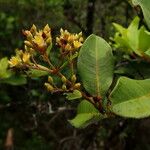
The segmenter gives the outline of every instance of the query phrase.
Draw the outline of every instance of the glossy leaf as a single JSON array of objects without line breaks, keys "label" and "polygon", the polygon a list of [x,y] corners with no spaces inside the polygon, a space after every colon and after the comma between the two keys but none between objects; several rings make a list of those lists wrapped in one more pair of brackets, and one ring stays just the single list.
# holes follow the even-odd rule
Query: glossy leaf
[{"label": "glossy leaf", "polygon": [[104,118],[104,116],[102,116],[99,112],[93,105],[94,104],[92,104],[86,100],[83,100],[78,106],[77,110],[77,114],[75,118],[69,121],[72,125],[78,128],[81,128],[86,126],[95,121],[97,121]]},{"label": "glossy leaf", "polygon": [[121,77],[118,81],[114,89],[110,95],[110,99],[112,103],[112,112],[120,116],[134,118],[142,118],[150,116],[150,79],[140,80],[135,80],[124,77]]},{"label": "glossy leaf", "polygon": [[77,65],[80,77],[84,87],[91,95],[96,96],[105,96],[105,95],[111,84],[112,83],[114,66],[114,59],[113,57],[111,48],[107,42],[103,39],[102,38],[92,34],[93,35],[90,35],[84,43],[79,53],[78,61]]},{"label": "glossy leaf", "polygon": [[133,52],[140,56],[143,56],[147,53],[145,53],[150,47],[150,35],[149,33],[144,26],[141,26],[139,29],[139,21],[140,21],[138,17],[135,17],[133,21],[131,23],[128,28],[124,28],[121,26],[115,23],[113,24],[117,32],[115,35],[114,40],[116,43],[116,48],[121,48],[124,52],[128,54],[132,54]]}]

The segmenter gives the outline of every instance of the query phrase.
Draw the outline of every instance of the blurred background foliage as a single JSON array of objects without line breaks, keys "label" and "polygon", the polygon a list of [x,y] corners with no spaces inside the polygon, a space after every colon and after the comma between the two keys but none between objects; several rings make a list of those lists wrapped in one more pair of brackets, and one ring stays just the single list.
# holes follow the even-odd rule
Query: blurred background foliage
[{"label": "blurred background foliage", "polygon": [[[105,120],[97,124],[92,125],[84,129],[75,129],[66,121],[74,116],[76,103],[70,103],[66,102],[63,96],[55,95],[51,95],[43,88],[43,83],[48,79],[44,77],[39,79],[40,78],[27,79],[28,81],[13,80],[13,83],[15,82],[19,85],[14,87],[14,84],[6,84],[0,82],[0,149],[10,150],[11,148],[7,143],[9,130],[13,134],[13,138],[8,139],[13,141],[13,150],[48,150],[52,149],[69,150],[97,150],[101,149],[108,150],[132,149],[141,150],[146,150],[150,149],[150,129],[149,125],[150,119],[138,120],[124,119],[118,118],[110,120]],[[72,32],[78,32],[82,31],[85,37],[86,37],[92,33],[94,33],[103,37],[108,41],[109,37],[113,36],[114,30],[112,26],[112,22],[116,22],[121,24],[126,27],[136,13],[129,3],[127,1],[117,0],[36,0],[0,0],[0,58],[7,56],[8,58],[13,54],[16,48],[22,48],[23,42],[22,29],[29,29],[34,24],[41,28],[45,26],[45,24],[49,24],[52,29],[52,35],[54,36],[59,33],[60,28],[67,29]]]}]

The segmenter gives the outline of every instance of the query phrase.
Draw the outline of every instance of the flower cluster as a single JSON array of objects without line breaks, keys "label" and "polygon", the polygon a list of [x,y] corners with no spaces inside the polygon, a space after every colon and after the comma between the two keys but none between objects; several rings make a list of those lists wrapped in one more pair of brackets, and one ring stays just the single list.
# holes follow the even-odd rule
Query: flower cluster
[{"label": "flower cluster", "polygon": [[[23,30],[23,34],[24,34],[26,38],[24,42],[24,49],[22,50],[16,50],[16,55],[11,57],[9,61],[10,67],[15,67],[21,69],[26,69],[26,73],[30,72],[32,70],[45,71],[49,74],[55,75],[59,77],[61,80],[61,84],[59,84],[59,88],[56,82],[56,84],[55,84],[52,77],[50,76],[49,75],[48,80],[49,81],[44,84],[48,91],[53,93],[56,92],[67,92],[72,91],[76,89],[80,89],[81,84],[77,82],[76,74],[74,72],[74,59],[77,57],[72,57],[72,54],[76,54],[78,49],[82,46],[83,41],[82,32],[78,34],[74,34],[70,33],[66,30],[61,29],[60,32],[60,36],[56,38],[56,43],[59,47],[61,51],[59,52],[62,54],[66,54],[62,56],[66,56],[65,63],[64,62],[64,57],[61,57],[60,61],[59,66],[55,66],[51,61],[51,54],[48,54],[47,51],[52,44],[51,30],[49,26],[47,25],[41,30],[37,30],[36,26],[34,25],[29,29],[31,30]],[[70,69],[72,74],[71,77],[66,76],[66,78],[61,72],[61,71],[65,65],[64,64],[68,64],[68,69]],[[37,60],[39,55],[35,55],[35,52],[39,52],[40,56],[42,56],[40,60],[44,61],[44,64],[47,63],[46,67],[42,65],[37,62]]]},{"label": "flower cluster", "polygon": [[45,53],[47,48],[51,45],[52,42],[51,31],[50,27],[47,25],[45,26],[43,30],[41,30],[37,31],[37,29],[35,25],[33,25],[30,30],[27,30],[23,31],[23,33],[26,37],[28,39],[24,41],[25,45],[31,49],[32,51],[32,49],[37,51],[41,53],[42,54],[44,54]]},{"label": "flower cluster", "polygon": [[75,51],[81,47],[82,45],[83,40],[82,33],[81,31],[79,34],[72,34],[70,33],[66,30],[60,29],[60,33],[61,33],[59,37],[56,37],[56,44],[61,48],[62,52],[67,53],[71,51],[71,52]]},{"label": "flower cluster", "polygon": [[19,67],[23,64],[30,63],[30,57],[31,57],[30,53],[26,51],[24,52],[21,50],[16,50],[16,56],[12,56],[10,60],[9,61],[10,67]]}]

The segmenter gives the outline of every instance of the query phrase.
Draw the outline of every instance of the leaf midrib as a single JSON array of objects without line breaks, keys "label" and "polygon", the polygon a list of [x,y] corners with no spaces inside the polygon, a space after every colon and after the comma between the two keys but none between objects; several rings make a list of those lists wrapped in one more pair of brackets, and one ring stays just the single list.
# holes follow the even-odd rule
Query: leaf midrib
[{"label": "leaf midrib", "polygon": [[98,53],[97,42],[97,38],[95,41],[95,48],[96,46],[95,51],[96,57],[95,61],[96,60],[95,64],[96,62],[95,70],[96,68],[95,72],[96,70],[96,86],[97,96],[100,96],[100,83],[99,85],[100,81],[99,76],[99,71],[98,58]]}]

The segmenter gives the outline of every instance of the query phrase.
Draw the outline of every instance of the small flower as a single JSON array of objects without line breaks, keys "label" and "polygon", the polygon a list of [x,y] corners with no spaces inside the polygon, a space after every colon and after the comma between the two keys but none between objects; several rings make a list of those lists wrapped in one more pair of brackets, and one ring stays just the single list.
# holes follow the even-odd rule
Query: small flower
[{"label": "small flower", "polygon": [[30,60],[30,55],[31,57],[30,53],[26,52],[24,54],[23,52],[22,60],[24,63],[28,63]]},{"label": "small flower", "polygon": [[34,43],[32,44],[36,46],[32,46],[35,47],[42,53],[44,53],[47,47],[47,45],[42,36],[38,35],[36,35],[32,41]]},{"label": "small flower", "polygon": [[81,31],[79,34],[74,34],[70,33],[66,30],[60,29],[60,36],[58,37],[56,37],[56,44],[60,47],[63,52],[68,51],[75,51],[81,47],[82,45],[83,40],[82,33]]},{"label": "small flower", "polygon": [[30,61],[31,54],[30,53],[26,51],[24,53],[22,50],[18,50],[17,48],[16,53],[16,55],[11,57],[11,59],[9,61],[10,67],[18,67],[19,65],[19,67],[25,63],[29,63]]},{"label": "small flower", "polygon": [[15,67],[20,65],[21,63],[21,59],[18,57],[15,56],[11,57],[11,58],[8,62],[10,66],[11,67]]},{"label": "small flower", "polygon": [[37,29],[35,25],[32,26],[29,32],[28,30],[23,31],[24,34],[27,38],[28,39],[24,41],[24,42],[26,46],[31,48],[41,53],[42,54],[43,54],[47,51],[46,50],[52,43],[51,30],[49,26],[48,27],[48,23],[44,28],[45,29],[37,31]]},{"label": "small flower", "polygon": [[77,49],[81,47],[82,45],[82,43],[78,41],[74,41],[73,44],[75,49]]}]

